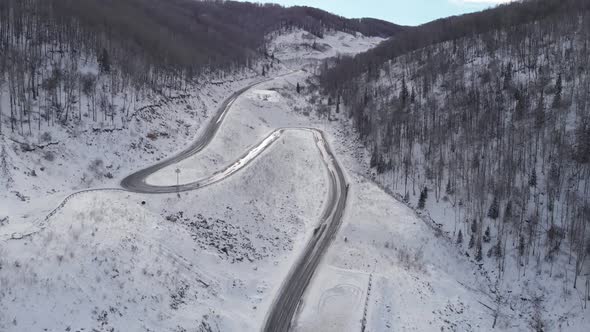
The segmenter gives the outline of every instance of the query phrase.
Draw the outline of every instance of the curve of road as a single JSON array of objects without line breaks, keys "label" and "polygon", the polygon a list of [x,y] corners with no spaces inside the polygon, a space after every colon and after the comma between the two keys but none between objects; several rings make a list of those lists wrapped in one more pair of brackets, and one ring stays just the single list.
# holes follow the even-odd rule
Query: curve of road
[{"label": "curve of road", "polygon": [[255,83],[236,92],[222,103],[217,114],[210,121],[202,135],[188,148],[172,157],[134,173],[123,179],[120,185],[125,189],[132,192],[156,194],[169,193],[199,189],[223,180],[242,169],[274,143],[287,131],[303,130],[313,133],[315,142],[329,175],[329,184],[328,199],[318,225],[315,229],[312,237],[292,267],[279,289],[264,323],[263,331],[288,331],[301,299],[321,259],[329,246],[341,223],[348,192],[348,186],[341,167],[337,161],[322,131],[317,129],[300,127],[276,129],[234,162],[221,171],[216,172],[210,176],[187,184],[168,186],[159,186],[147,184],[147,177],[168,166],[175,164],[196,154],[202,150],[211,142],[235,100],[243,93],[261,83]]}]

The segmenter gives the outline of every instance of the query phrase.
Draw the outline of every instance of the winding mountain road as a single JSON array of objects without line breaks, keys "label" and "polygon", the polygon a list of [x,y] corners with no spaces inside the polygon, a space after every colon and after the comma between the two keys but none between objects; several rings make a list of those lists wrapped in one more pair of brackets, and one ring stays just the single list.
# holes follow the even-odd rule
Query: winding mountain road
[{"label": "winding mountain road", "polygon": [[238,97],[251,88],[264,82],[260,82],[244,88],[236,92],[221,104],[218,112],[211,120],[200,137],[189,147],[176,155],[161,162],[141,170],[128,176],[120,184],[125,189],[132,192],[153,194],[170,193],[199,189],[223,180],[242,169],[274,143],[287,131],[307,131],[312,133],[317,147],[329,175],[329,187],[327,200],[319,222],[311,238],[291,269],[280,287],[267,316],[262,330],[266,332],[280,332],[289,330],[301,299],[318,265],[341,224],[347,198],[348,188],[344,174],[331,149],[323,132],[317,129],[301,127],[287,128],[280,128],[273,131],[265,138],[230,165],[208,177],[187,184],[167,186],[149,185],[146,178],[160,170],[195,155],[206,147],[214,137],[234,102]]},{"label": "winding mountain road", "polygon": [[186,149],[179,153],[163,161],[136,172],[128,176],[121,181],[121,186],[129,191],[141,193],[169,193],[178,191],[180,189],[186,190],[197,189],[187,185],[185,189],[177,186],[155,186],[147,184],[147,177],[168,166],[175,164],[196,154],[205,148],[211,141],[217,132],[223,120],[231,107],[237,98],[246,91],[261,83],[254,83],[234,93],[220,105],[219,110],[213,117],[201,136]]}]

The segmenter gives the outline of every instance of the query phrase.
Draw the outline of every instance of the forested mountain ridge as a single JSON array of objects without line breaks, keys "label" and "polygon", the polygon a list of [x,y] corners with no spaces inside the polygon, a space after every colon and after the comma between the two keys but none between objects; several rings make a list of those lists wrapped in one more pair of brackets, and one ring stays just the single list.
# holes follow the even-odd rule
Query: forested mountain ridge
[{"label": "forested mountain ridge", "polygon": [[[311,132],[296,130],[281,137],[286,139],[267,150],[254,144],[279,125],[313,123],[293,109],[293,97],[311,72],[298,69],[313,66],[323,57],[359,52],[374,46],[384,38],[363,36],[346,25],[370,28],[374,21],[343,21],[336,17],[313,18],[323,12],[266,17],[266,12],[288,12],[280,7],[224,2],[185,2],[174,0],[60,1],[56,0],[0,1],[0,207],[0,331],[70,330],[175,331],[259,331],[271,300],[298,252],[324,207],[325,170],[320,145]],[[219,177],[212,188],[158,195],[133,193],[120,181],[140,169],[176,155],[190,146],[194,153],[200,143],[204,153],[174,165],[176,179],[183,181],[246,168],[228,182]],[[168,175],[163,173],[145,182],[160,181],[167,187]],[[192,3],[204,11],[194,18],[188,9]],[[246,162],[245,151],[256,160]]]},{"label": "forested mountain ridge", "polygon": [[372,19],[352,20],[343,18],[312,8],[300,7],[286,8],[279,6],[228,1],[156,0],[3,0],[0,4],[0,91],[5,90],[11,100],[2,111],[10,113],[0,118],[0,128],[9,126],[10,130],[31,133],[34,121],[40,132],[43,122],[51,123],[53,117],[64,123],[72,119],[73,107],[78,113],[78,119],[82,118],[84,100],[94,121],[99,107],[104,119],[116,120],[123,115],[114,107],[115,99],[122,98],[126,109],[131,99],[145,89],[161,93],[171,90],[187,92],[187,84],[212,75],[219,77],[248,69],[264,74],[276,60],[267,51],[267,35],[272,32],[300,28],[321,37],[326,29],[386,37],[404,29],[396,25]]},{"label": "forested mountain ridge", "polygon": [[486,33],[504,27],[510,27],[540,20],[552,15],[567,15],[577,11],[590,10],[590,3],[583,0],[521,0],[499,5],[495,8],[484,11],[439,19],[416,27],[403,29],[393,37],[370,50],[352,57],[345,57],[339,60],[337,65],[324,71],[322,79],[322,85],[331,90],[336,90],[352,82],[355,78],[364,73],[368,73],[371,78],[378,74],[379,68],[395,57],[438,43],[454,40],[472,35]]},{"label": "forested mountain ridge", "polygon": [[[443,231],[449,234],[460,250],[491,269],[501,281],[506,272],[509,279],[519,279],[531,269],[539,276],[562,279],[569,289],[576,288],[580,294],[588,292],[588,258],[590,254],[590,93],[590,7],[586,1],[531,0],[503,6],[476,14],[441,20],[401,34],[375,49],[354,58],[342,59],[332,68],[323,70],[322,85],[333,101],[342,101],[356,129],[372,156],[370,161],[379,182],[418,209],[427,209]],[[407,36],[422,35],[439,27],[440,34],[408,44]]]},{"label": "forested mountain ridge", "polygon": [[[0,221],[11,211],[11,222],[0,222],[4,229],[29,221],[28,217],[31,206],[68,191],[118,183],[120,176],[166,157],[173,151],[190,143],[203,125],[227,97],[249,85],[302,67],[311,51],[314,63],[325,57],[364,51],[382,41],[383,37],[367,37],[357,31],[376,36],[397,31],[401,27],[375,20],[349,20],[317,10],[302,7],[286,8],[278,6],[225,1],[143,0],[24,0],[1,0],[0,5],[0,188]],[[298,58],[299,63],[291,63],[290,57]]]}]

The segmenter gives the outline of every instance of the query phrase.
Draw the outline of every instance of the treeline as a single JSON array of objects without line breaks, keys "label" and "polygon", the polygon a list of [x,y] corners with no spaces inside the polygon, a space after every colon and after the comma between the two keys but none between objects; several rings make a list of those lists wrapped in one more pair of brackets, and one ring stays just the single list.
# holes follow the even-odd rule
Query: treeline
[{"label": "treeline", "polygon": [[[271,31],[299,28],[321,35],[327,28],[351,32],[360,31],[368,35],[388,36],[401,29],[396,25],[374,20],[349,20],[322,11],[304,7],[284,8],[280,6],[228,1],[158,0],[1,0],[0,7],[0,98],[8,101],[0,104],[0,133],[7,125],[13,133],[30,134],[35,128],[39,133],[44,124],[65,123],[73,119],[81,120],[85,117],[113,123],[128,116],[131,104],[147,93],[163,93],[167,90],[183,91],[192,82],[204,76],[223,75],[250,68],[264,73],[275,60],[266,50],[266,37]],[[265,69],[261,69],[261,61],[265,62]]]},{"label": "treeline", "polygon": [[584,11],[590,9],[590,2],[586,0],[522,0],[496,6],[492,9],[470,14],[439,19],[414,28],[403,29],[393,37],[370,50],[354,57],[345,57],[339,60],[336,66],[324,71],[322,79],[322,86],[331,91],[335,91],[350,83],[354,84],[354,79],[367,72],[369,80],[377,78],[381,67],[388,61],[396,57],[421,48],[438,43],[455,40],[467,36],[485,33],[503,27],[508,27],[523,24],[540,20],[551,15],[568,15],[576,11]]},{"label": "treeline", "polygon": [[[283,10],[279,13],[272,13],[283,22],[287,25],[301,28],[321,38],[326,28],[353,34],[359,32],[366,36],[376,36],[386,38],[393,36],[410,28],[401,26],[385,21],[371,18],[349,19],[329,13],[319,9],[305,6],[294,6]],[[277,5],[265,5],[271,8],[277,9]]]},{"label": "treeline", "polygon": [[[569,261],[575,271],[573,281],[574,288],[590,256],[590,83],[590,9],[586,1],[539,0],[512,4],[482,13],[439,21],[441,31],[450,31],[456,26],[464,35],[421,48],[417,46],[428,42],[416,41],[415,47],[399,46],[413,51],[400,55],[394,50],[387,61],[350,69],[344,61],[334,69],[324,71],[323,82],[326,92],[344,103],[361,138],[372,153],[371,166],[375,168],[381,183],[410,199],[412,194],[421,197],[412,203],[421,209],[428,206],[428,200],[448,202],[457,212],[453,232],[457,242],[480,262],[487,256],[496,260],[500,272],[504,271],[506,252],[516,253],[516,270],[532,264],[538,271],[560,259]],[[377,52],[350,61],[366,61]],[[340,76],[334,71],[348,71]],[[349,75],[356,78],[338,80]]]},{"label": "treeline", "polygon": [[358,31],[371,36],[376,35],[388,38],[400,29],[391,23],[376,21],[350,20],[316,9],[304,7],[285,8],[278,5],[228,1],[158,0],[125,0],[121,1],[109,0],[50,0],[54,7],[53,11],[63,20],[62,25],[69,25],[75,21],[82,29],[91,33],[106,35],[107,40],[117,42],[116,48],[125,50],[130,47],[132,53],[150,55],[150,61],[163,66],[188,68],[194,74],[205,68],[209,70],[234,65],[242,66],[259,57],[265,50],[265,35],[280,28],[297,27],[321,36],[325,29],[339,30],[352,33]]},{"label": "treeline", "polygon": [[[265,35],[280,28],[295,27],[307,30],[319,36],[327,29],[349,32],[360,32],[366,35],[388,37],[398,32],[402,28],[390,23],[371,19],[357,20],[347,19],[316,9],[304,7],[285,8],[277,5],[265,5],[234,1],[146,0],[4,0],[0,5],[3,29],[7,33],[19,34],[24,33],[30,44],[53,42],[59,43],[60,51],[75,50],[92,50],[96,53],[105,48],[113,55],[113,59],[124,68],[138,72],[145,71],[137,63],[160,69],[183,69],[188,76],[197,75],[201,72],[234,66],[245,66],[265,52]],[[8,52],[14,41],[5,38],[4,49]]]}]

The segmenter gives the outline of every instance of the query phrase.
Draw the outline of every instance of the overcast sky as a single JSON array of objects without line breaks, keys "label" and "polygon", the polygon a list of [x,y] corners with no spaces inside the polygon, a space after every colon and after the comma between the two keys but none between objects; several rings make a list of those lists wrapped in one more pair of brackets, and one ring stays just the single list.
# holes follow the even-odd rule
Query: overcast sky
[{"label": "overcast sky", "polygon": [[370,17],[383,19],[397,24],[408,25],[417,25],[431,21],[438,18],[461,14],[485,9],[500,3],[505,3],[511,0],[270,0],[266,1],[262,0],[248,0],[251,2],[272,2],[287,6],[298,5],[310,6],[320,8],[339,15],[351,18]]}]

